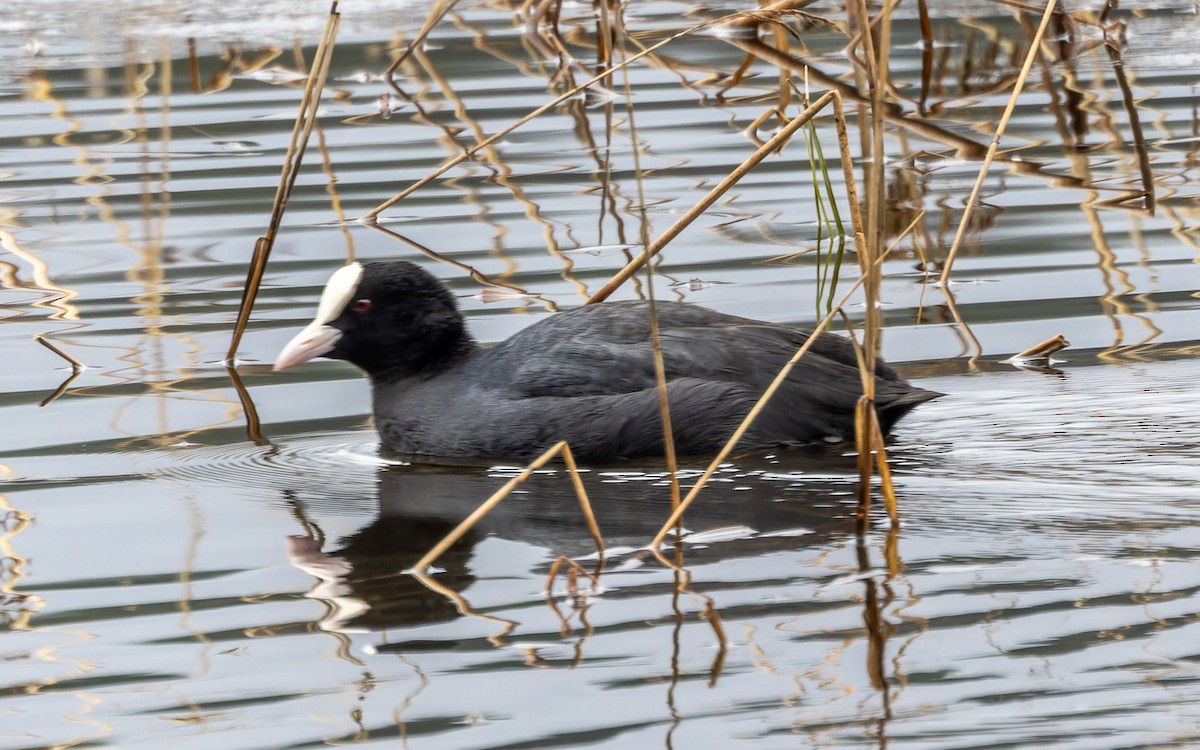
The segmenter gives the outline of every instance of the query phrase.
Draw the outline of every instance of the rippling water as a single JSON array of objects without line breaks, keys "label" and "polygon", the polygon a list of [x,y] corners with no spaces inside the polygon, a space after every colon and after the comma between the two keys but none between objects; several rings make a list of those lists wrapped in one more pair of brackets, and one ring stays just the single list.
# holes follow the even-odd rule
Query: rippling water
[{"label": "rippling water", "polygon": [[[638,188],[623,90],[574,101],[503,139],[488,162],[461,167],[384,213],[383,226],[443,257],[430,259],[394,236],[350,222],[485,134],[547,101],[555,65],[501,5],[465,4],[444,21],[399,78],[417,104],[380,99],[389,89],[375,78],[429,8],[348,3],[322,114],[240,356],[262,434],[248,434],[242,398],[221,366],[254,238],[263,233],[297,104],[295,37],[306,60],[323,23],[324,4],[177,7],[134,2],[22,5],[0,25],[0,417],[0,748],[78,747],[282,748],[364,743],[444,748],[764,746],[1106,748],[1193,747],[1200,739],[1200,534],[1197,206],[1197,16],[1190,2],[1111,10],[1110,56],[1091,7],[1071,6],[1077,24],[1052,27],[955,270],[956,308],[913,265],[944,254],[1029,38],[1011,8],[980,3],[931,6],[937,46],[925,87],[916,11],[899,7],[892,58],[897,97],[926,117],[888,134],[889,225],[895,234],[924,209],[919,246],[906,239],[884,269],[885,354],[923,386],[950,394],[904,421],[891,450],[904,527],[853,535],[855,461],[838,449],[736,458],[702,494],[680,545],[691,579],[688,591],[643,548],[666,515],[666,479],[659,465],[588,466],[583,478],[610,552],[598,559],[563,470],[541,471],[436,562],[438,573],[425,583],[405,571],[519,467],[419,467],[380,459],[369,422],[367,383],[343,363],[317,363],[277,376],[260,367],[311,313],[325,277],[345,258],[413,257],[448,281],[481,341],[495,341],[594,292],[639,244]],[[766,162],[665,252],[658,293],[757,318],[806,325],[815,321],[817,217],[801,148]],[[776,99],[776,74],[764,65],[722,92],[744,52],[713,36],[682,40],[630,74],[652,238],[751,151],[743,130]],[[852,80],[842,37],[816,26],[790,49],[811,66],[812,88]],[[687,4],[654,1],[629,14],[633,30],[673,31],[707,17]],[[1074,343],[1045,371],[1020,370],[998,361],[1060,332]],[[1142,184],[1136,140],[1121,84],[1128,85],[1159,200],[1152,216],[1128,196]],[[547,594],[547,574],[567,554],[599,579],[558,577]],[[41,334],[87,367],[72,381],[62,359],[33,341]],[[590,18],[588,5],[564,5],[563,33]],[[710,602],[731,644],[718,649]],[[806,10],[840,19],[844,10],[818,3]],[[828,122],[820,130],[828,156],[837,140]],[[486,293],[467,266],[492,279]]]}]

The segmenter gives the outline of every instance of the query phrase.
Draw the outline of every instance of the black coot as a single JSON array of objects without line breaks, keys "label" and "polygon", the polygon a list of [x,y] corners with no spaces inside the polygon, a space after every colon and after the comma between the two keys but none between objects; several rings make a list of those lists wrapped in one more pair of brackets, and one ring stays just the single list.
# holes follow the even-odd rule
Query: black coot
[{"label": "black coot", "polygon": [[[371,376],[375,422],[385,449],[405,455],[456,458],[529,459],[559,440],[566,440],[580,460],[601,461],[663,454],[663,440],[649,335],[647,302],[610,302],[582,307],[541,320],[494,347],[480,347],[471,338],[450,292],[431,274],[407,261],[347,265],[332,276],[322,295],[316,319],[285,346],[274,366],[280,371],[319,356],[348,360]],[[679,302],[659,302],[657,308],[677,453],[684,455],[713,453],[722,446],[782,366],[811,335],[806,331],[728,315]],[[799,362],[738,446],[745,449],[854,438],[854,406],[862,391],[853,346],[843,337],[825,333]],[[876,403],[884,432],[912,408],[941,394],[911,386],[881,361],[877,364]]]}]

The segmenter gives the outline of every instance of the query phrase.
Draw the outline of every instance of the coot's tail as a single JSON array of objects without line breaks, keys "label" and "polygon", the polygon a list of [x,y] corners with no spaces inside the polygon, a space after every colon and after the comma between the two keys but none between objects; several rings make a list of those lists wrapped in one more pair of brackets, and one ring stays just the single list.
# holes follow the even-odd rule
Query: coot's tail
[{"label": "coot's tail", "polygon": [[917,406],[946,394],[915,387],[901,381],[888,381],[876,380],[876,409],[882,431],[885,435],[889,434],[896,423]]}]

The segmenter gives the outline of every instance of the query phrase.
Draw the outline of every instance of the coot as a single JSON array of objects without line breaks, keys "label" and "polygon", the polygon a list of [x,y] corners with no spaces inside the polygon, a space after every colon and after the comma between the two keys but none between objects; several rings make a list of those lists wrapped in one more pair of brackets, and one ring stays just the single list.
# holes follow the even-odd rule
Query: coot
[{"label": "coot", "polygon": [[[470,337],[452,294],[436,277],[410,262],[351,263],[334,273],[323,292],[315,320],[284,347],[273,368],[278,372],[318,356],[348,360],[371,377],[375,422],[385,450],[412,456],[458,458],[529,459],[560,440],[567,440],[577,458],[594,462],[663,454],[663,441],[646,302],[605,302],[559,313],[533,324],[495,347],[481,347]],[[783,365],[811,335],[804,330],[723,314],[686,303],[659,301],[657,308],[676,448],[680,455],[712,454],[723,445]],[[854,407],[862,392],[853,345],[843,337],[824,332],[797,365],[738,446],[745,449],[854,438]],[[941,394],[911,386],[880,360],[875,383],[878,417],[885,433],[912,408]]]}]

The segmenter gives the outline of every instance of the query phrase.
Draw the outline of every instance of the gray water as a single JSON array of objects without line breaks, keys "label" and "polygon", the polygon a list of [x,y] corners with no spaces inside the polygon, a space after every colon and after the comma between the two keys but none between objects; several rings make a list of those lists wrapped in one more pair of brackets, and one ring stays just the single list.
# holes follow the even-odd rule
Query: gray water
[{"label": "gray water", "polygon": [[[923,97],[915,9],[898,7],[891,66],[898,96],[940,130],[888,132],[889,225],[894,235],[924,209],[919,248],[907,237],[884,267],[884,354],[920,385],[949,394],[904,420],[890,449],[903,526],[891,534],[881,513],[865,537],[853,535],[855,460],[840,449],[741,457],[724,466],[688,517],[682,546],[690,590],[643,549],[667,513],[666,475],[656,463],[586,468],[584,480],[609,547],[596,585],[545,587],[552,561],[567,554],[591,571],[600,565],[562,468],[542,471],[437,562],[433,589],[404,571],[520,467],[427,467],[389,462],[378,455],[364,379],[345,363],[318,362],[275,376],[263,366],[311,315],[325,277],[346,258],[411,258],[436,272],[458,296],[477,338],[494,342],[594,292],[638,247],[641,219],[624,84],[545,115],[499,142],[491,164],[466,164],[384,213],[383,226],[442,256],[429,258],[394,236],[352,222],[470,142],[547,101],[554,68],[503,7],[467,2],[442,24],[398,79],[415,102],[381,113],[379,73],[429,7],[347,3],[323,108],[238,362],[262,429],[253,435],[223,359],[254,239],[264,232],[299,96],[295,41],[308,61],[324,21],[324,4],[187,5],[130,2],[46,4],[12,10],[0,26],[0,590],[0,747],[284,748],[367,743],[418,748],[661,747],[1164,748],[1200,742],[1200,506],[1197,217],[1197,12],[1191,2],[1123,5],[1107,19],[1126,24],[1115,60],[1094,25],[1055,28],[1017,109],[954,274],[957,314],[915,263],[944,256],[980,162],[961,138],[986,146],[1029,40],[1010,7],[979,3],[933,5],[938,66]],[[817,220],[804,150],[796,144],[758,169],[667,249],[656,279],[656,294],[779,323],[815,322]],[[677,41],[630,75],[651,237],[655,237],[754,148],[741,131],[776,99],[777,74],[767,67],[723,94],[710,77],[734,71],[744,54],[716,37]],[[817,26],[803,36],[815,96],[825,75],[849,79],[843,37]],[[1127,77],[1159,198],[1153,215],[1123,198],[1142,178],[1117,73]],[[674,32],[709,16],[682,3],[646,2],[628,16],[633,31]],[[1021,370],[1000,361],[1059,332],[1073,342],[1049,368]],[[589,6],[565,5],[560,25],[567,39],[595,39]],[[65,361],[33,340],[40,334],[87,366],[74,380]],[[724,651],[704,611],[710,600],[731,643]],[[828,156],[837,143],[828,119],[818,129]],[[820,3],[806,10],[842,20],[842,8]],[[465,267],[491,278],[486,294]],[[1079,20],[1101,8],[1070,5]],[[644,294],[644,280],[617,295]]]}]

